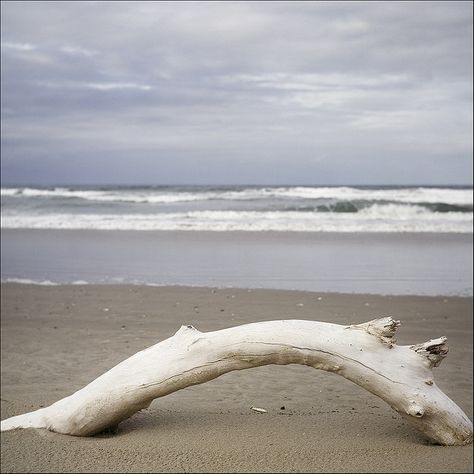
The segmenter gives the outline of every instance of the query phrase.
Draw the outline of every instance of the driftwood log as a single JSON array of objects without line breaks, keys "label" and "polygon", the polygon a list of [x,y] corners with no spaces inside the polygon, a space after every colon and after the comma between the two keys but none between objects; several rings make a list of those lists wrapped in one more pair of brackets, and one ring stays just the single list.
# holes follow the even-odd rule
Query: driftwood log
[{"label": "driftwood log", "polygon": [[113,426],[149,405],[153,400],[189,386],[209,381],[227,372],[271,364],[301,364],[339,374],[381,398],[433,442],[445,445],[460,445],[472,442],[473,432],[472,423],[460,408],[438,388],[433,379],[432,368],[438,366],[448,351],[445,337],[410,346],[395,345],[394,335],[399,323],[390,318],[383,318],[361,324],[348,326],[304,320],[284,320],[253,323],[212,332],[203,333],[191,326],[182,326],[175,335],[133,355],[73,394],[45,408],[1,421],[1,431],[23,428],[42,428],[60,433],[79,436],[93,435]]}]

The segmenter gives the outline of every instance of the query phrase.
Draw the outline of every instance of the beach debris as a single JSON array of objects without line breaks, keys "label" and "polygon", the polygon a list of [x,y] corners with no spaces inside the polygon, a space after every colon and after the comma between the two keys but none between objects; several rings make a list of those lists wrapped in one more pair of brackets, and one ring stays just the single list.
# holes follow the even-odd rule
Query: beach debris
[{"label": "beach debris", "polygon": [[[150,405],[153,400],[189,386],[204,383],[228,372],[266,365],[300,364],[328,371],[345,377],[383,400],[433,442],[444,445],[465,445],[473,441],[473,426],[466,414],[433,382],[433,368],[438,366],[448,354],[447,338],[443,337],[410,346],[396,346],[394,338],[399,322],[388,316],[360,324],[347,326],[330,323],[293,319],[257,322],[204,333],[191,326],[183,326],[171,337],[133,355],[120,363],[83,388],[51,405],[32,412],[2,420],[1,431],[23,428],[42,428],[59,433],[77,436],[91,436],[117,424]],[[258,413],[267,413],[267,409],[251,406]]]},{"label": "beach debris", "polygon": [[297,303],[296,306],[302,307],[305,305],[302,303]]},{"label": "beach debris", "polygon": [[105,312],[107,312],[111,309],[107,308],[103,308],[104,313]]}]

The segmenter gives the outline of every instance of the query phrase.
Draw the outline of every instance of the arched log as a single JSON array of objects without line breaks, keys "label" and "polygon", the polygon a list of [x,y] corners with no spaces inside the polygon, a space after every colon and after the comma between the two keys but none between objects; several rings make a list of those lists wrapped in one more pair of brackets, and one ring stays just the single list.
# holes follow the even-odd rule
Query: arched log
[{"label": "arched log", "polygon": [[131,356],[80,390],[48,407],[1,421],[1,431],[22,428],[43,428],[60,433],[79,436],[93,435],[119,423],[150,404],[155,399],[192,385],[204,383],[230,371],[272,364],[301,364],[339,374],[381,398],[435,443],[447,445],[458,445],[472,442],[473,432],[472,423],[460,408],[435,385],[431,368],[438,366],[447,353],[448,348],[444,337],[411,346],[399,346],[395,344],[394,335],[399,323],[390,318],[382,318],[362,324],[347,326],[313,321],[287,320],[260,322],[204,333],[191,326],[182,326],[175,335]]}]

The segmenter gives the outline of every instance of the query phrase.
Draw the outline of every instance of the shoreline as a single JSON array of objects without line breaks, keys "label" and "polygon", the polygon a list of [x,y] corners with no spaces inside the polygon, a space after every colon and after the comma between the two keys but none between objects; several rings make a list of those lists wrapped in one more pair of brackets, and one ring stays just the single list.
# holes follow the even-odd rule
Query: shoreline
[{"label": "shoreline", "polygon": [[376,234],[244,233],[197,232],[73,231],[18,231],[6,229],[1,232],[2,278],[70,283],[80,281],[96,284],[105,283],[143,283],[165,285],[270,288],[343,293],[461,295],[472,296],[472,234]]},{"label": "shoreline", "polygon": [[352,236],[361,237],[378,236],[387,238],[391,236],[395,237],[416,238],[427,237],[460,238],[464,237],[472,241],[474,237],[474,232],[458,232],[410,231],[319,231],[283,230],[207,230],[185,229],[105,229],[83,228],[74,229],[72,228],[34,228],[12,227],[1,227],[0,232],[17,232],[15,231],[45,233],[52,232],[81,233],[99,233],[110,234],[115,232],[126,234],[135,234],[139,233],[163,235],[174,234],[193,234],[200,235],[205,237],[215,235],[235,237],[235,235],[244,236],[246,235],[255,237],[259,236],[266,237],[264,236],[281,237],[285,236],[292,237],[302,237],[306,236],[314,238],[319,237],[324,237],[333,238],[337,236],[349,238]]},{"label": "shoreline", "polygon": [[[306,367],[290,365],[264,367],[233,372],[201,385],[187,388],[156,400],[148,408],[120,424],[117,433],[87,438],[76,438],[42,431],[24,430],[2,433],[2,472],[13,472],[382,472],[472,472],[472,446],[444,447],[431,445],[384,402],[342,377]],[[402,320],[397,339],[400,345],[419,343],[443,335],[448,337],[450,354],[434,372],[436,383],[472,418],[472,297],[451,297],[350,294],[282,290],[168,286],[158,287],[123,285],[76,285],[46,286],[2,283],[2,419],[47,405],[74,392],[127,357],[174,334],[182,324],[192,324],[203,332],[252,322],[276,319],[309,319],[344,324],[359,323],[385,315]],[[251,405],[268,409],[266,414],[252,412]]]},{"label": "shoreline", "polygon": [[42,281],[36,281],[18,278],[14,279],[0,280],[0,287],[38,287],[73,288],[79,288],[86,289],[90,287],[100,289],[112,288],[118,290],[122,288],[128,289],[133,288],[154,288],[184,290],[188,289],[199,290],[230,290],[252,292],[286,292],[306,294],[349,297],[354,296],[360,297],[415,298],[448,299],[462,299],[472,300],[474,296],[471,294],[416,294],[412,293],[400,294],[369,292],[314,291],[302,289],[284,288],[250,287],[209,285],[197,284],[180,284],[129,282],[115,282],[91,283],[78,281],[76,282],[53,282],[48,280]]}]

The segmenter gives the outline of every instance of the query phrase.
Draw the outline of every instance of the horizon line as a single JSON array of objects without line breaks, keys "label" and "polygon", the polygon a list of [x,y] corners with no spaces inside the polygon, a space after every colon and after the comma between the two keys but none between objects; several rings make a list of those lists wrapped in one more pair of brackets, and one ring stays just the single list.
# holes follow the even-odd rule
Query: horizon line
[{"label": "horizon line", "polygon": [[205,184],[201,183],[85,183],[70,183],[66,182],[46,183],[20,183],[1,183],[1,187],[42,187],[87,186],[91,186],[95,187],[100,186],[109,187],[113,186],[122,187],[216,187],[232,187],[241,186],[264,187],[293,187],[297,186],[306,187],[357,187],[368,186],[391,187],[398,186],[415,187],[474,187],[473,183],[454,184],[454,183],[445,184],[437,183],[398,183],[394,184],[382,183],[368,183],[364,184],[350,183],[339,183],[335,184],[327,183],[278,183],[274,184],[256,183],[241,183],[237,184],[225,183],[209,183]]}]

